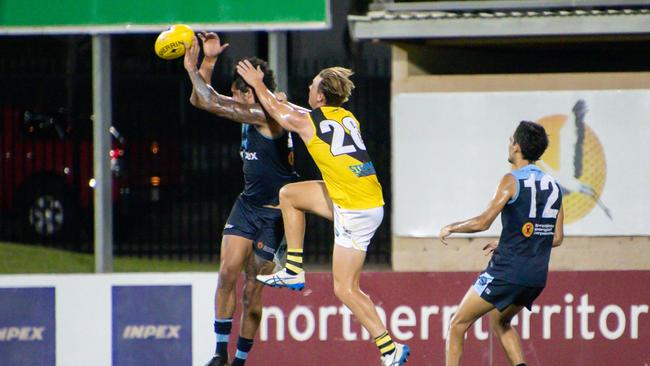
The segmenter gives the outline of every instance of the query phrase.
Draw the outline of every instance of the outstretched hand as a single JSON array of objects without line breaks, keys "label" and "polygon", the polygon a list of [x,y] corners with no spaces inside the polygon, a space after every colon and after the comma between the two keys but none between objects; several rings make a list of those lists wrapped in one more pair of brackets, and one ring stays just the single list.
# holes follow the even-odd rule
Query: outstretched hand
[{"label": "outstretched hand", "polygon": [[260,67],[255,68],[248,60],[242,60],[237,64],[236,68],[239,75],[245,80],[247,84],[254,88],[257,86],[264,85],[263,82],[264,74]]},{"label": "outstretched hand", "polygon": [[448,245],[447,241],[445,240],[451,235],[450,226],[451,225],[447,225],[440,230],[439,235],[438,235],[440,240],[444,245]]},{"label": "outstretched hand", "polygon": [[491,255],[494,252],[498,245],[498,240],[495,240],[488,243],[483,247],[483,251],[485,252],[485,256]]},{"label": "outstretched hand", "polygon": [[186,49],[184,57],[184,65],[185,69],[189,72],[197,70],[197,64],[199,52],[199,45],[196,36],[192,39],[192,44],[188,47],[187,43],[184,43],[185,49]]},{"label": "outstretched hand", "polygon": [[229,45],[229,43],[222,44],[220,38],[216,33],[212,32],[199,32],[198,36],[201,40],[203,45],[203,49],[204,57],[209,58],[215,58],[223,52]]}]

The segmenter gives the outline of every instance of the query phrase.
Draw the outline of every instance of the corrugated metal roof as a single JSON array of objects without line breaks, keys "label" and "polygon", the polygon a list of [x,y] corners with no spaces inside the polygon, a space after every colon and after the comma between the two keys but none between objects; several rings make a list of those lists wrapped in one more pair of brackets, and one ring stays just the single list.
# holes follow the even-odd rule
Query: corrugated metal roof
[{"label": "corrugated metal roof", "polygon": [[364,16],[349,16],[348,20],[351,27],[353,38],[360,39],[464,38],[546,36],[650,34],[650,1],[556,1],[552,2],[534,1],[434,2],[373,4],[370,11]]}]

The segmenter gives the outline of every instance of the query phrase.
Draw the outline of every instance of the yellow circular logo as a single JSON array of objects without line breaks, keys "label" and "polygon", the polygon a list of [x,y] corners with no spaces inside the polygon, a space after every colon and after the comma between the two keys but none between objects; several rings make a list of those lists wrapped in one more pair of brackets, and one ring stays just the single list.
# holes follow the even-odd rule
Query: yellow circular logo
[{"label": "yellow circular logo", "polygon": [[549,146],[538,163],[541,168],[555,178],[563,191],[563,204],[565,216],[564,221],[568,224],[578,221],[585,216],[598,204],[611,220],[610,211],[600,199],[606,180],[606,161],[603,147],[595,133],[586,123],[585,118],[588,109],[584,101],[580,100],[574,105],[572,115],[558,114],[543,117],[536,122],[543,125],[549,137]]},{"label": "yellow circular logo", "polygon": [[534,231],[534,225],[530,222],[526,222],[522,227],[522,233],[526,238],[530,238],[533,235]]}]

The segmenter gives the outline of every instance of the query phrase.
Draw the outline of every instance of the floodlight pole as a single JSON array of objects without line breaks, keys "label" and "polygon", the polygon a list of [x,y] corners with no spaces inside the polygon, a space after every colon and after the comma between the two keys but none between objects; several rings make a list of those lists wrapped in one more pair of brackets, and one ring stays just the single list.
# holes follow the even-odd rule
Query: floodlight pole
[{"label": "floodlight pole", "polygon": [[111,67],[110,34],[96,34],[92,36],[93,86],[93,161],[95,185],[94,190],[94,233],[95,273],[113,272],[113,229],[112,184],[109,152],[112,146],[109,130],[112,122],[111,77]]},{"label": "floodlight pole", "polygon": [[272,31],[268,33],[268,55],[269,65],[273,71],[274,69],[277,85],[277,90],[286,93],[288,96],[288,76],[287,53],[287,31]]}]

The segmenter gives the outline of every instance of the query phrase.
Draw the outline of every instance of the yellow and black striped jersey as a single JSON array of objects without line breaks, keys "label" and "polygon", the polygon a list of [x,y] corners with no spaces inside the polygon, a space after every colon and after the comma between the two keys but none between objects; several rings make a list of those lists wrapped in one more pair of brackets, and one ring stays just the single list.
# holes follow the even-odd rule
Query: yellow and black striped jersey
[{"label": "yellow and black striped jersey", "polygon": [[314,130],[313,138],[305,145],[320,170],[332,201],[343,209],[367,209],[382,206],[384,203],[381,186],[377,178],[376,173],[361,136],[359,123],[352,113],[341,107],[331,107],[325,106],[314,110],[309,114]]}]

